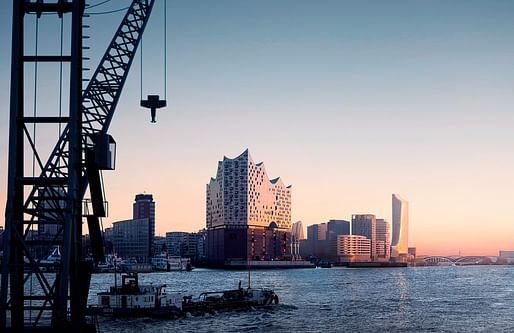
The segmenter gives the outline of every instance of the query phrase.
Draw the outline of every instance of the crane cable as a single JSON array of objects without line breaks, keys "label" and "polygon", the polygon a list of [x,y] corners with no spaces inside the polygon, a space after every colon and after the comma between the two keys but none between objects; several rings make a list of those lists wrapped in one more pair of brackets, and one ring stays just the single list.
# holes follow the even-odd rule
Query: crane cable
[{"label": "crane cable", "polygon": [[[121,11],[129,8],[130,6],[122,8],[119,9],[111,10],[110,10],[102,12],[92,12],[94,13],[85,12],[85,14],[92,15],[100,15],[113,13]],[[87,10],[88,10],[102,5],[107,3],[111,1],[112,0],[105,0],[98,3],[91,5],[87,5],[86,11]]]},{"label": "crane cable", "polygon": [[167,5],[167,0],[163,0],[164,2],[164,14],[163,16],[164,20],[163,24],[164,28],[164,76],[164,100],[167,100],[167,8],[166,3]]},{"label": "crane cable", "polygon": [[143,37],[141,34],[140,43],[140,83],[140,100],[143,100],[143,60]]},{"label": "crane cable", "polygon": [[[59,69],[59,75],[60,79],[59,84],[59,107],[58,105],[59,113],[59,119],[62,115],[62,97],[63,83],[62,85],[63,79],[63,63],[61,59]],[[61,16],[60,31],[60,54],[62,60],[63,52],[63,22],[64,18],[62,17]],[[60,137],[62,133],[61,122],[59,122],[58,126],[59,130],[58,131],[59,137]],[[60,159],[57,160],[60,161]]]},{"label": "crane cable", "polygon": [[[35,15],[35,54],[36,60],[34,63],[34,77],[33,100],[33,117],[36,118],[37,114],[37,90],[38,68],[38,63],[37,59],[38,53],[39,27],[39,18]],[[35,177],[35,173],[36,135],[36,121],[33,124],[33,130],[32,139],[33,143],[32,152],[32,177]],[[33,294],[33,274],[30,274],[30,281],[29,294],[32,296]],[[29,319],[32,323],[32,310],[30,310],[29,313]],[[31,224],[32,238],[34,231],[34,224]],[[32,309],[32,297],[29,302],[31,309]]]},{"label": "crane cable", "polygon": [[92,12],[94,13],[89,12],[85,12],[86,14],[91,15],[101,15],[114,13],[118,12],[123,11],[130,8],[130,6],[126,6],[128,7],[125,7],[113,10],[101,12]]},{"label": "crane cable", "polygon": [[99,3],[97,3],[93,5],[89,5],[88,4],[87,9],[90,9],[104,4],[111,1],[112,0],[107,0],[103,1]]},{"label": "crane cable", "polygon": [[[167,98],[167,0],[163,0],[164,4],[163,15],[163,56],[164,76],[163,80],[164,92],[164,100],[168,99]],[[141,36],[140,45],[140,100],[143,100],[143,36]]]},{"label": "crane cable", "polygon": [[[38,63],[37,58],[38,54],[39,24],[39,20],[36,15],[35,30],[35,54],[36,60],[34,63],[34,78],[33,101],[33,117],[35,118],[37,115],[37,90],[38,68]],[[33,148],[32,165],[32,177],[35,177],[35,150]],[[36,144],[36,121],[33,124],[33,143],[35,148]]]}]

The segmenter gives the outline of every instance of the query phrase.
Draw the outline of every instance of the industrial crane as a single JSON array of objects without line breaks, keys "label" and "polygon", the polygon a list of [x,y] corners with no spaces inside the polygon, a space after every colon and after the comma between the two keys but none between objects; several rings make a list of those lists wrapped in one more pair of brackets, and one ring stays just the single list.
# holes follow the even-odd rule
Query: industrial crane
[{"label": "industrial crane", "polygon": [[[114,169],[116,141],[107,133],[118,101],[155,0],[133,0],[85,90],[83,90],[83,32],[84,0],[56,0],[52,2],[41,0],[13,0],[13,13],[8,180],[8,188],[5,218],[6,224],[0,298],[0,331],[15,331],[46,328],[54,331],[72,328],[78,331],[86,330],[85,314],[92,265],[82,259],[82,220],[87,219],[94,259],[98,261],[104,258],[99,219],[106,215],[100,171]],[[69,115],[47,116],[28,116],[24,106],[24,64],[39,62],[69,63]],[[43,15],[71,15],[71,55],[59,55],[27,55],[24,50],[25,39],[24,26],[25,14],[36,14],[38,19]],[[48,124],[63,124],[63,129],[47,161],[43,164],[35,142],[35,133],[30,133],[29,126]],[[59,245],[62,261],[55,263],[43,263],[34,253],[47,253]],[[41,173],[31,176],[26,174],[28,161],[24,160],[26,142]],[[53,228],[57,231],[49,238],[29,238],[30,230],[35,224],[39,228]],[[34,279],[38,293],[30,293]],[[91,199],[83,199],[88,189]],[[44,273],[53,270],[55,275]]]}]

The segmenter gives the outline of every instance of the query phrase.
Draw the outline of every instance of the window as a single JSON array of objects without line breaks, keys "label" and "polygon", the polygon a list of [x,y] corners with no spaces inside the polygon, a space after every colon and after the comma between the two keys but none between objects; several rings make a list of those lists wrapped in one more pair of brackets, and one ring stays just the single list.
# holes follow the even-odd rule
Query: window
[{"label": "window", "polygon": [[110,300],[109,296],[102,296],[101,299],[101,304],[105,306],[109,306],[110,304]]}]

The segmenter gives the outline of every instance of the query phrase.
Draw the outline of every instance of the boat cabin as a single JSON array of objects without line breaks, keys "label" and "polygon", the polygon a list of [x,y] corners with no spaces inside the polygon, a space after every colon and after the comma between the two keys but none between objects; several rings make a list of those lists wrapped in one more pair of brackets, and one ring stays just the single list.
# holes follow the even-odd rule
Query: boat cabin
[{"label": "boat cabin", "polygon": [[167,295],[165,288],[167,285],[139,285],[138,281],[138,277],[136,273],[130,273],[122,276],[122,285],[119,287],[111,287],[108,292],[102,292],[98,293],[98,306],[104,308],[116,308],[133,309],[154,308],[170,306],[175,306],[181,309],[182,300],[180,296],[176,295]]}]

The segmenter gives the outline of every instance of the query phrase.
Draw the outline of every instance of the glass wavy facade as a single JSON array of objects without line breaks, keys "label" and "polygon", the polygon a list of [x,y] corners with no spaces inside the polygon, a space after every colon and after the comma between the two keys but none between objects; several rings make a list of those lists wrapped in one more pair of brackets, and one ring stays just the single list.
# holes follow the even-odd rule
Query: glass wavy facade
[{"label": "glass wavy facade", "polygon": [[269,179],[263,163],[254,163],[247,149],[241,155],[232,159],[224,157],[223,161],[219,161],[216,178],[211,178],[206,190],[206,228],[245,226],[273,227],[286,230],[291,229],[291,186],[285,186],[281,178]]}]

